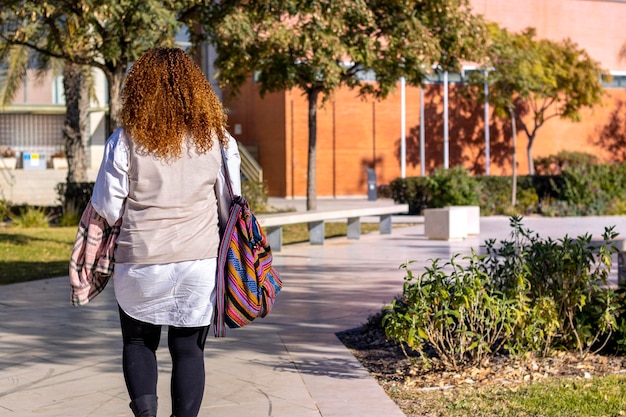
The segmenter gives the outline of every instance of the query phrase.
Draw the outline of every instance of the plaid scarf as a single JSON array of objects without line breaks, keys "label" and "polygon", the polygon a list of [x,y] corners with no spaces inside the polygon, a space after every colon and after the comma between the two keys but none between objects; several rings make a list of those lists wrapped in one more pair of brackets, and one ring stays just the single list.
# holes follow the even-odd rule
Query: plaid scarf
[{"label": "plaid scarf", "polygon": [[120,230],[121,218],[112,227],[107,224],[106,220],[96,212],[90,202],[83,212],[77,232],[70,259],[69,274],[71,289],[71,303],[75,306],[80,306],[87,303],[100,293],[104,289],[113,273],[114,267],[114,251],[117,237]]}]

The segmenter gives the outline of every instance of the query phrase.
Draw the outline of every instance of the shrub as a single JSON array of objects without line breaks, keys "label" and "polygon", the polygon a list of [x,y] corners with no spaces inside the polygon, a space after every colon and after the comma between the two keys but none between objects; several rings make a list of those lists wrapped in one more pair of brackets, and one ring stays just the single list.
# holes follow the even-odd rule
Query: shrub
[{"label": "shrub", "polygon": [[594,184],[594,170],[589,166],[582,166],[580,167],[572,167],[563,171],[564,185],[562,199],[567,202],[573,215],[584,215],[593,214],[598,206],[604,206],[606,197],[601,191],[597,184]]},{"label": "shrub", "polygon": [[58,218],[58,225],[62,227],[66,227],[77,226],[79,225],[82,212],[77,209],[70,204],[69,203]]},{"label": "shrub", "polygon": [[615,199],[612,203],[608,208],[606,214],[609,215],[626,215],[626,199]]},{"label": "shrub", "polygon": [[423,209],[431,207],[435,208],[450,205],[478,205],[480,200],[479,184],[475,178],[469,175],[469,172],[461,167],[456,167],[452,169],[436,169],[430,177],[421,177],[399,178],[392,181],[389,185],[389,192],[396,203],[409,205],[409,214],[423,214]]},{"label": "shrub", "polygon": [[557,154],[544,157],[537,158],[534,160],[535,172],[540,175],[557,175],[561,174],[563,170],[569,167],[595,165],[599,162],[598,157],[592,154],[574,151],[562,151]]},{"label": "shrub", "polygon": [[523,227],[521,217],[511,217],[511,240],[503,240],[497,248],[493,240],[487,240],[486,245],[487,256],[485,263],[488,272],[499,290],[508,295],[518,297],[521,279],[526,283],[522,285],[532,306],[536,306],[538,302],[546,297],[553,301],[558,315],[559,333],[558,343],[569,349],[576,349],[581,354],[587,354],[603,336],[605,341],[615,329],[619,313],[616,307],[614,291],[606,287],[612,255],[616,250],[611,243],[617,235],[610,226],[603,232],[603,243],[593,245],[589,234],[573,238],[566,236],[557,240],[540,238],[539,235]]},{"label": "shrub", "polygon": [[83,182],[79,183],[59,183],[56,187],[57,195],[63,209],[63,213],[74,213],[72,212],[82,213],[85,209],[91,198],[93,192],[94,184],[93,182]]},{"label": "shrub", "polygon": [[509,354],[522,355],[528,352],[545,356],[557,347],[577,351],[581,356],[604,349],[609,341],[616,350],[626,345],[626,320],[622,320],[624,298],[623,291],[616,291],[606,286],[614,249],[612,242],[617,236],[612,227],[606,227],[601,243],[592,243],[589,234],[573,239],[566,236],[557,240],[540,238],[537,234],[523,227],[521,216],[515,216],[510,219],[511,235],[496,247],[494,239],[486,241],[486,255],[471,254],[460,262],[455,254],[450,261],[443,264],[437,259],[420,275],[415,276],[409,268],[411,261],[400,266],[406,270],[402,295],[384,307],[383,327],[388,337],[417,352],[426,365],[437,364],[444,368],[455,369],[470,365],[479,365],[503,347]]},{"label": "shrub", "polygon": [[479,184],[474,177],[470,175],[469,171],[459,166],[449,169],[436,169],[429,178],[428,185],[430,192],[430,203],[429,207],[438,208],[453,205],[479,205]]},{"label": "shrub", "polygon": [[20,208],[18,214],[11,214],[12,225],[16,227],[27,228],[45,228],[49,227],[51,218],[48,212],[43,208],[31,207],[26,207]]},{"label": "shrub", "polygon": [[409,214],[422,214],[424,208],[437,207],[443,207],[449,205],[480,205],[481,215],[490,215],[503,214],[508,215],[533,213],[541,211],[546,206],[545,199],[552,199],[561,194],[560,187],[563,182],[560,177],[550,176],[519,176],[517,186],[516,207],[511,207],[512,178],[508,176],[471,176],[460,167],[450,170],[438,170],[430,177],[419,177],[399,178],[394,180],[389,184],[387,192],[396,203],[409,203]]},{"label": "shrub", "polygon": [[[422,275],[414,276],[407,263],[401,266],[407,272],[401,298],[394,300],[386,309],[383,326],[387,337],[404,344],[419,353],[425,364],[429,365],[435,360],[444,368],[457,369],[463,366],[480,364],[495,353],[508,340],[514,329],[514,325],[519,315],[515,303],[507,299],[493,287],[479,256],[474,253],[464,260],[470,265],[464,266],[457,262],[455,257],[448,263],[440,265],[439,260],[435,259]],[[427,348],[432,348],[436,354],[436,359],[432,358],[426,352]]]},{"label": "shrub", "polygon": [[505,176],[480,176],[475,179],[480,183],[480,205],[481,215],[492,215],[504,213],[511,206],[512,181],[511,177]]},{"label": "shrub", "polygon": [[259,182],[243,180],[241,184],[243,196],[247,197],[252,213],[258,213],[267,212],[269,207],[268,202],[268,193],[266,184],[263,182]]},{"label": "shrub", "polygon": [[622,164],[605,164],[603,165],[585,165],[567,168],[562,172],[563,187],[560,199],[565,201],[570,209],[570,215],[596,215],[610,212],[618,203],[626,198],[626,167]]},{"label": "shrub", "polygon": [[3,220],[9,219],[9,217],[11,210],[11,204],[7,200],[1,199],[0,200],[0,222],[5,221]]},{"label": "shrub", "polygon": [[539,213],[546,203],[558,195],[558,189],[557,184],[560,184],[559,177],[551,176],[517,176],[517,183],[516,207],[511,207],[512,193],[512,178],[509,176],[479,176],[475,179],[480,183],[480,200],[481,214],[486,215],[502,214],[509,215]]},{"label": "shrub", "polygon": [[554,300],[548,296],[540,297],[536,299],[530,299],[526,291],[521,291],[517,293],[518,300],[519,314],[516,324],[513,336],[504,346],[510,354],[521,356],[531,352],[540,356],[547,356],[551,349],[554,341],[558,335],[559,327],[559,320],[557,308]]},{"label": "shrub", "polygon": [[516,209],[517,213],[523,214],[527,214],[536,213],[538,209],[539,203],[539,198],[535,189],[533,188],[523,188],[518,190],[516,197]]},{"label": "shrub", "polygon": [[399,178],[392,181],[389,185],[391,196],[396,203],[401,204],[408,204],[409,208],[409,214],[422,214],[424,208],[430,207],[430,191],[428,177],[411,177],[406,179]]}]

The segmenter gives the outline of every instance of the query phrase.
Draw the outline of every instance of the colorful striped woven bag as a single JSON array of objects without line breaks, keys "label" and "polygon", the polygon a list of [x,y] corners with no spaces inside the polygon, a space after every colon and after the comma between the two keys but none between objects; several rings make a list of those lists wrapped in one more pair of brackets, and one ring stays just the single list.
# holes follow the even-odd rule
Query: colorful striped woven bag
[{"label": "colorful striped woven bag", "polygon": [[276,298],[282,287],[282,282],[278,273],[272,265],[272,253],[265,234],[249,207],[248,201],[241,196],[233,196],[227,165],[224,159],[226,181],[232,200],[229,216],[220,244],[218,255],[217,291],[215,326],[215,337],[225,337],[225,327],[236,328],[245,326],[258,317],[265,317],[271,310]]}]

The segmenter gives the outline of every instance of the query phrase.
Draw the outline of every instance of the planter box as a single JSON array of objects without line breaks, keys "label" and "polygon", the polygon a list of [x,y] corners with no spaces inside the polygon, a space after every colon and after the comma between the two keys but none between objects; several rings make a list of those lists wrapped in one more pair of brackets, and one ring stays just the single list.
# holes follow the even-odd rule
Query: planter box
[{"label": "planter box", "polygon": [[17,166],[17,157],[0,157],[0,169],[2,169],[15,170]]},{"label": "planter box", "polygon": [[441,240],[464,240],[468,235],[468,219],[467,210],[462,207],[447,207],[445,208],[432,208],[423,210],[424,218],[424,226],[425,234],[428,239]]},{"label": "planter box", "polygon": [[467,216],[467,231],[468,235],[476,236],[480,234],[480,206],[448,206],[446,207],[458,208],[462,208],[466,210]]},{"label": "planter box", "polygon": [[65,157],[53,157],[52,160],[52,165],[53,169],[67,169],[68,167],[67,158]]}]

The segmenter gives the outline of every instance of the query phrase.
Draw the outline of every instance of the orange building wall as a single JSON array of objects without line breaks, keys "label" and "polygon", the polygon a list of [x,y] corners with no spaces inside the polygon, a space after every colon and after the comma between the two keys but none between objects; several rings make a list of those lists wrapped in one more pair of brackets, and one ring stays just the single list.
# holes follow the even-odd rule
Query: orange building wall
[{"label": "orange building wall", "polygon": [[569,37],[588,52],[592,58],[602,63],[603,67],[609,70],[626,70],[626,60],[619,57],[620,50],[626,41],[623,30],[624,22],[626,22],[626,3],[608,0],[531,0],[517,1],[495,0],[471,0],[472,10],[477,14],[483,15],[487,20],[495,22],[508,29],[515,32],[522,30],[528,27],[535,27],[538,38],[545,38],[557,41]]},{"label": "orange building wall", "polygon": [[[229,132],[245,146],[255,150],[257,160],[263,169],[263,174],[267,184],[270,195],[286,195],[287,191],[286,176],[285,172],[287,157],[287,130],[285,112],[285,93],[270,93],[261,98],[258,91],[257,85],[250,81],[243,86],[235,99],[225,93],[224,103],[228,113]],[[241,125],[241,133],[237,134],[234,129],[236,125]]]},{"label": "orange building wall", "polygon": [[[400,109],[399,94],[393,94],[383,102],[359,97],[357,93],[346,88],[338,91],[323,104],[320,100],[317,116],[317,167],[316,184],[318,196],[340,196],[365,194],[367,190],[367,168],[374,168],[379,183],[389,182],[399,175]],[[308,101],[295,89],[286,94],[289,107],[287,125],[293,129],[288,136],[288,144],[292,139],[294,146],[293,159],[287,162],[292,166],[293,177],[287,180],[294,185],[287,196],[300,197],[306,194],[308,146]],[[407,117],[417,121],[419,108],[407,109]],[[416,98],[409,93],[407,100]],[[289,138],[292,131],[295,137]],[[412,95],[418,94],[417,89]]]},{"label": "orange building wall", "polygon": [[[317,127],[317,196],[339,196],[364,194],[367,189],[367,168],[374,168],[380,181],[389,181],[397,176],[399,169],[400,109],[399,98],[393,96],[384,102],[360,98],[356,92],[348,89],[341,89],[318,108]],[[294,196],[303,196],[306,191],[306,185],[308,141],[308,102],[296,91],[292,91],[289,96],[293,102],[294,112],[291,116],[295,129],[300,132],[295,141],[297,150],[294,155],[295,176],[294,181]]]},{"label": "orange building wall", "polygon": [[[317,194],[320,198],[368,194],[366,168],[375,168],[378,184],[387,184],[401,175],[400,152],[401,105],[399,86],[385,101],[358,97],[357,93],[346,88],[339,89],[323,104],[319,102],[317,126]],[[300,90],[271,94],[260,100],[255,84],[249,82],[234,99],[226,100],[227,107],[232,108],[229,124],[242,123],[243,131],[239,138],[244,144],[259,144],[259,157],[271,196],[306,197],[308,137],[308,102]],[[576,0],[527,0],[520,2],[497,0],[473,0],[474,10],[514,31],[535,25],[539,36],[556,40],[570,37],[610,70],[626,70],[626,63],[618,58],[619,49],[625,40],[616,26],[626,21],[626,5],[615,2]],[[626,106],[626,89],[607,90],[603,105],[582,112],[582,122],[551,119],[538,132],[532,152],[534,158],[555,154],[562,150],[592,152],[607,161],[611,156],[606,149],[613,140],[607,128]],[[449,166],[463,165],[477,175],[485,172],[484,110],[482,105],[466,103],[459,99],[456,85],[450,85],[449,104]],[[424,91],[425,170],[428,175],[436,168],[443,167],[443,101],[441,85],[428,85]],[[419,88],[406,86],[406,176],[419,176],[421,169],[419,142]],[[511,129],[509,121],[500,121],[490,113],[490,174],[495,175],[511,175]],[[518,175],[528,174],[527,137],[518,126],[517,150]]]},{"label": "orange building wall", "polygon": [[[549,120],[539,132],[533,148],[533,157],[553,155],[563,150],[588,152],[594,154],[604,161],[610,161],[613,156],[608,150],[611,144],[615,145],[619,138],[611,134],[610,129],[612,120],[623,118],[626,102],[626,89],[607,89],[602,104],[590,109],[586,109],[581,112],[581,122],[572,122],[561,120]],[[518,152],[525,152],[525,147],[527,143],[525,135],[521,135],[524,148]],[[526,163],[528,158],[523,158]]]},{"label": "orange building wall", "polygon": [[[400,150],[400,95],[398,89],[384,101],[360,98],[355,91],[344,88],[339,90],[325,103],[318,108],[317,145],[317,196],[324,197],[367,195],[367,168],[375,168],[378,184],[386,184],[401,175]],[[238,97],[237,103],[253,102],[245,111],[235,106],[228,124],[243,123],[243,135],[235,136],[244,144],[259,145],[259,157],[270,194],[274,196],[301,197],[306,195],[308,138],[308,104],[305,97],[296,90],[283,94],[275,94],[263,100]],[[594,153],[607,162],[611,156],[606,149],[612,138],[606,132],[611,121],[620,115],[626,105],[626,90],[622,89],[607,90],[602,104],[590,110],[583,110],[580,123],[552,118],[538,131],[532,150],[533,158],[552,155],[564,150]],[[484,111],[482,105],[469,105],[458,98],[455,85],[449,88],[449,167],[461,165],[477,174],[485,174],[485,152]],[[425,171],[428,175],[435,169],[443,166],[443,111],[441,85],[430,85],[424,91]],[[419,176],[421,169],[419,141],[419,88],[406,87],[406,176]],[[490,113],[490,175],[511,175],[511,127],[509,122],[500,120]],[[527,137],[518,125],[517,152],[518,174],[528,174]]]}]

